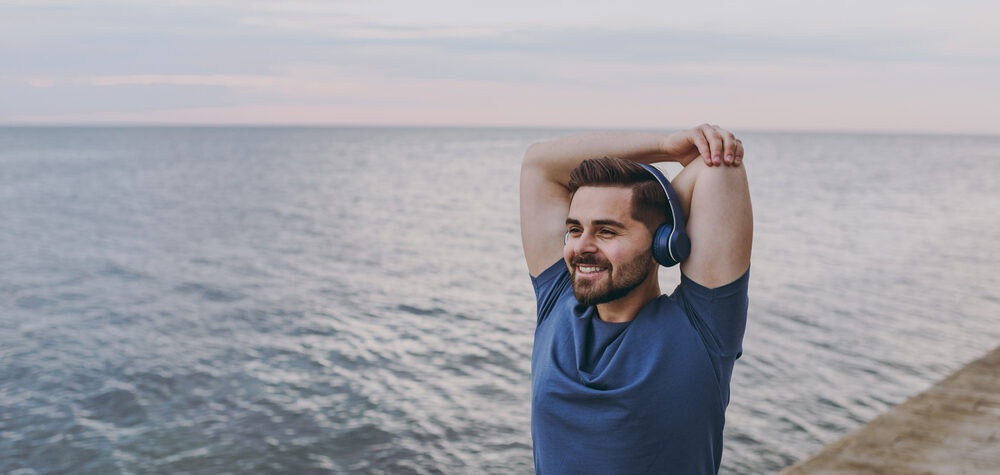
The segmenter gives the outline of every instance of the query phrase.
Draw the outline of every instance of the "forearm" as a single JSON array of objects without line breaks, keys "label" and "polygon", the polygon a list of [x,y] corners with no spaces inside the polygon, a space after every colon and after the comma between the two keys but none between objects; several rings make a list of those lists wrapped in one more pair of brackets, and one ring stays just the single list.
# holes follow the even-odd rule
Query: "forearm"
[{"label": "forearm", "polygon": [[568,184],[571,171],[586,159],[609,156],[646,163],[672,160],[663,151],[666,135],[662,134],[635,132],[593,132],[564,137],[531,145],[526,152],[523,166],[539,168],[549,180],[557,182],[564,186]]},{"label": "forearm", "polygon": [[571,200],[568,186],[571,171],[586,159],[608,156],[648,163],[672,161],[684,164],[691,187],[698,168],[689,166],[700,156],[706,169],[722,165],[739,166],[743,154],[742,143],[729,132],[707,123],[693,128],[668,134],[624,132],[605,132],[587,133],[534,144],[527,150],[521,167],[520,186],[521,229],[526,261],[531,275],[536,276],[564,254],[562,238],[566,230],[565,223]]}]

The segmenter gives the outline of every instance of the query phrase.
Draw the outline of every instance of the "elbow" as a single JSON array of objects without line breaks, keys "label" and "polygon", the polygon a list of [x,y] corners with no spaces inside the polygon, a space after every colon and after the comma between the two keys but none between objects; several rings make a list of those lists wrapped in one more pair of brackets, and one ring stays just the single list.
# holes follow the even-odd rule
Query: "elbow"
[{"label": "elbow", "polygon": [[704,174],[709,174],[715,176],[740,177],[746,181],[746,162],[742,161],[738,164],[725,164],[709,166],[699,157],[687,165],[684,169],[691,168],[694,175],[700,176]]},{"label": "elbow", "polygon": [[538,165],[542,160],[542,147],[543,142],[537,142],[530,145],[525,152],[522,162],[522,168]]}]

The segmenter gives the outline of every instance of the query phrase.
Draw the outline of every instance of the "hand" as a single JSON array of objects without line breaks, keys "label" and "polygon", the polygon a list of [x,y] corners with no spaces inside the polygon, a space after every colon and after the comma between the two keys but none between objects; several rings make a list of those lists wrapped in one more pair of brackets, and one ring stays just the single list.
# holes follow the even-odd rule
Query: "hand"
[{"label": "hand", "polygon": [[695,159],[701,157],[709,167],[726,165],[737,166],[741,164],[744,154],[742,141],[736,138],[732,133],[721,128],[717,125],[702,124],[694,128],[673,133],[667,136],[661,144],[661,152],[685,166]]}]

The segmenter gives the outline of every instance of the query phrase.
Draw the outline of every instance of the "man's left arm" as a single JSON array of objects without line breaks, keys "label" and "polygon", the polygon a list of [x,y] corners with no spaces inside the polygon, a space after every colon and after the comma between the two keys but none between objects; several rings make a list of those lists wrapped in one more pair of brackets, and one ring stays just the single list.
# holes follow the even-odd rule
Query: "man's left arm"
[{"label": "man's left arm", "polygon": [[[691,254],[680,266],[681,272],[690,279],[707,288],[714,288],[730,283],[742,276],[749,268],[752,242],[753,226],[752,212],[745,163],[739,162],[742,166],[720,166],[710,167],[700,160],[695,160],[686,166],[674,179],[672,183],[687,218],[687,230],[691,240]],[[742,142],[738,151],[742,156]]]}]

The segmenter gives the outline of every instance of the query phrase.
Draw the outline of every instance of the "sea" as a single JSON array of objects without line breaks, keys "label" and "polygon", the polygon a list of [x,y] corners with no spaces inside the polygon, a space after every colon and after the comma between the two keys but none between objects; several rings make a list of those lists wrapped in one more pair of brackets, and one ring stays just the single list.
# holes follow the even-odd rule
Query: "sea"
[{"label": "sea", "polygon": [[[518,177],[521,158],[528,145],[582,130],[489,128],[317,127],[18,127],[0,127],[0,473],[23,475],[68,473],[119,474],[532,474],[530,367],[535,304],[518,232]],[[735,364],[726,423],[722,474],[772,473],[820,449],[1000,344],[1000,136],[735,131],[745,145],[755,227],[744,354]],[[661,289],[672,291],[680,274],[675,267],[661,273]],[[662,166],[673,177],[680,165]]]}]

